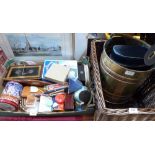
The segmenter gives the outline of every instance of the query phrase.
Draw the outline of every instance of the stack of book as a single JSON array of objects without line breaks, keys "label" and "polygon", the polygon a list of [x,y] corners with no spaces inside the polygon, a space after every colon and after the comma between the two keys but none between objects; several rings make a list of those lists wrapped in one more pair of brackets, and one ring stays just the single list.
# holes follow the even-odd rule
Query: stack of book
[{"label": "stack of book", "polygon": [[43,68],[42,79],[63,84],[65,83],[66,79],[77,79],[78,77],[78,68],[77,61],[75,60],[45,60],[44,63]]}]

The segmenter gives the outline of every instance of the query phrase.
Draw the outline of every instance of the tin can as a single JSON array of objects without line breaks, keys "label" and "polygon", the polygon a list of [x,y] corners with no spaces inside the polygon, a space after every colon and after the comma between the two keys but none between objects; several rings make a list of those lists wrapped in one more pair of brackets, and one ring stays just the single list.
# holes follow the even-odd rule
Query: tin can
[{"label": "tin can", "polygon": [[23,89],[23,87],[20,83],[11,81],[12,82],[8,82],[5,87],[2,93],[2,95],[7,95],[15,97],[19,99],[20,99],[21,93]]},{"label": "tin can", "polygon": [[21,97],[21,93],[23,89],[23,87],[20,83],[11,81],[12,82],[8,82],[5,87],[0,96],[0,109],[7,111],[14,111],[18,109],[19,105],[20,97]]},{"label": "tin can", "polygon": [[145,70],[135,70],[127,68],[119,64],[113,60],[110,56],[110,55],[112,51],[112,46],[121,44],[120,45],[124,44],[131,45],[139,45],[149,48],[149,45],[146,43],[142,41],[131,38],[117,37],[115,37],[105,42],[103,51],[101,55],[100,62],[101,73],[102,75],[103,89],[104,95],[107,102],[107,103],[118,104],[126,104],[131,97],[133,96],[137,89],[148,77],[151,73],[152,72],[152,68]]}]

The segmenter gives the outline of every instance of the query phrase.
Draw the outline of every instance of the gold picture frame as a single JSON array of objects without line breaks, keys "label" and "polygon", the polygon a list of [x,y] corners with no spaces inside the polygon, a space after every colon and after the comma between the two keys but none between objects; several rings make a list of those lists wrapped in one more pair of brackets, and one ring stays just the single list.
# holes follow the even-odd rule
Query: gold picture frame
[{"label": "gold picture frame", "polygon": [[32,66],[12,66],[10,67],[8,72],[6,76],[7,79],[39,79],[41,78],[42,70],[42,65],[36,65]]}]

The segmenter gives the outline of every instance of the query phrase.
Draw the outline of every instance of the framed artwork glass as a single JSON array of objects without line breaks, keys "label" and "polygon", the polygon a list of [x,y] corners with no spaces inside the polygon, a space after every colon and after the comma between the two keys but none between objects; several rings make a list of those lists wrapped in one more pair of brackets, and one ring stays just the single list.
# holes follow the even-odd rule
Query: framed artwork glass
[{"label": "framed artwork glass", "polygon": [[32,60],[39,59],[39,60],[42,59],[43,60],[48,58],[55,59],[73,59],[73,55],[74,51],[73,46],[73,37],[72,33],[4,33],[6,34],[1,34],[4,42],[5,46],[9,46],[9,49],[11,49],[11,52],[14,58],[17,59],[22,59],[27,60],[31,57]]},{"label": "framed artwork glass", "polygon": [[41,77],[42,66],[41,65],[38,65],[34,66],[11,66],[7,74],[6,78],[8,79],[12,78],[10,79],[26,79],[24,78],[33,79],[40,79]]}]

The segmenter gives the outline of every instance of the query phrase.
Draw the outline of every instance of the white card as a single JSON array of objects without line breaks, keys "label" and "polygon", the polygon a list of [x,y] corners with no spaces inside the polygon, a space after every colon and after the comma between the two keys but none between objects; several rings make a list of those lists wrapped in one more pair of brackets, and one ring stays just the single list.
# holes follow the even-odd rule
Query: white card
[{"label": "white card", "polygon": [[135,72],[131,71],[127,71],[129,70],[125,71],[125,75],[134,76],[135,74]]},{"label": "white card", "polygon": [[129,113],[132,114],[137,114],[138,112],[138,108],[129,108]]},{"label": "white card", "polygon": [[52,110],[52,106],[53,102],[52,98],[45,96],[41,96],[40,99],[39,108],[39,112],[51,112]]},{"label": "white card", "polygon": [[30,92],[34,92],[32,93],[38,92],[38,88],[34,86],[31,86],[30,88]]}]

